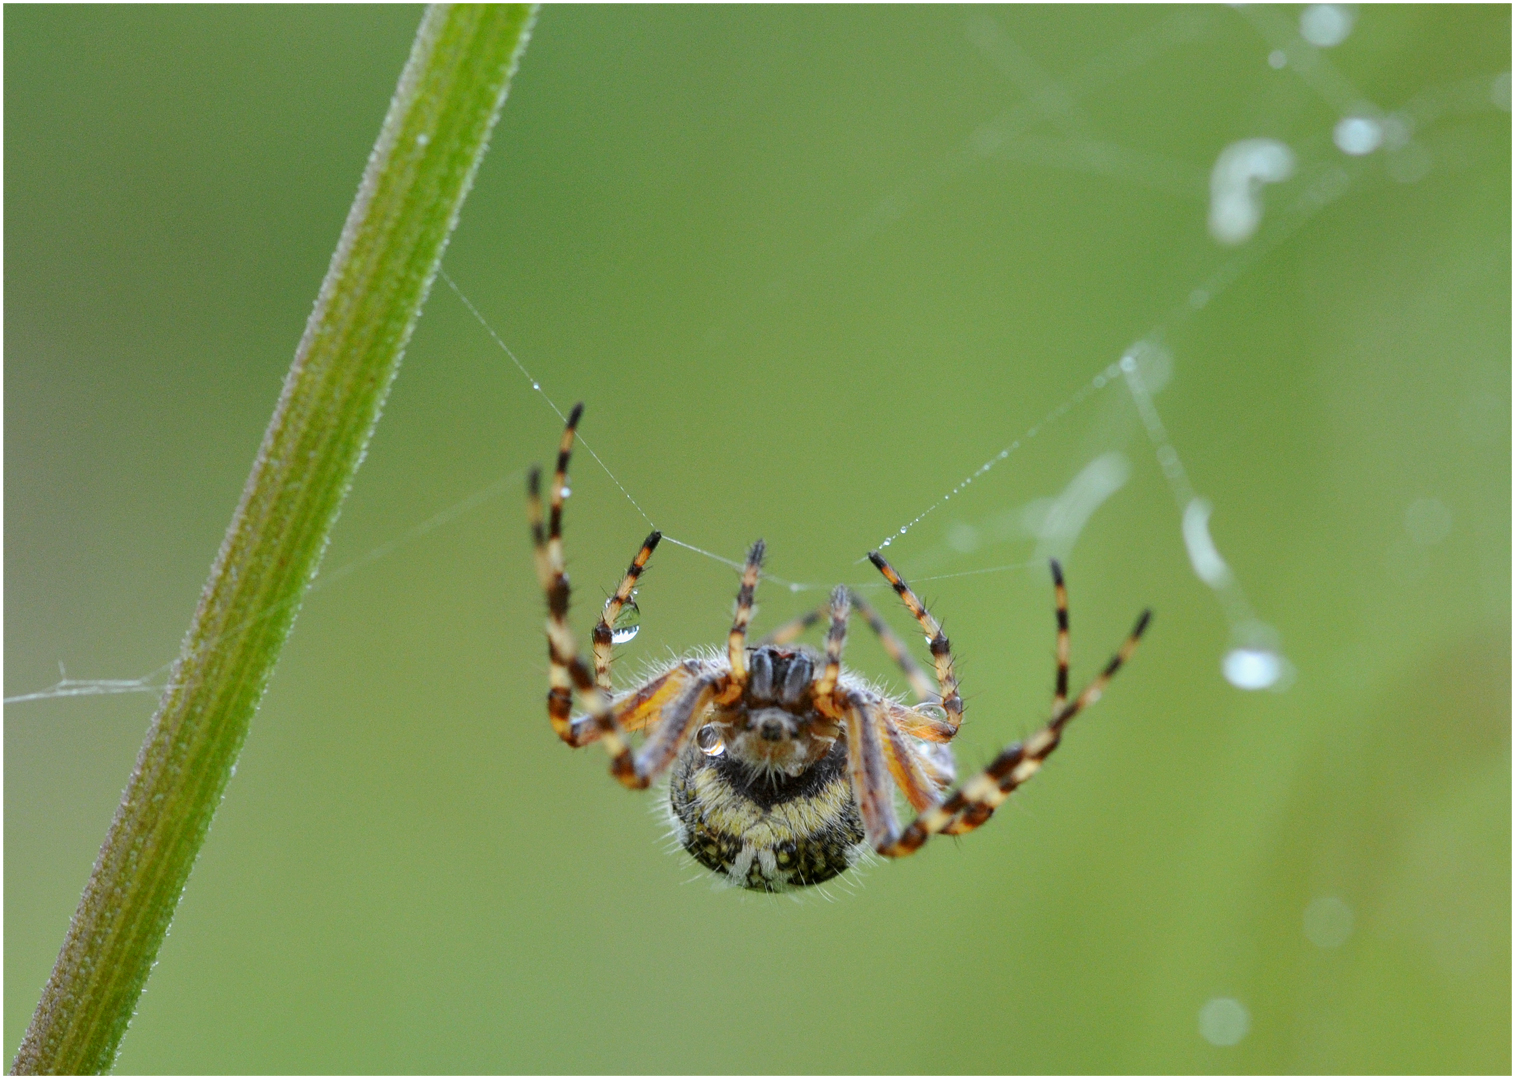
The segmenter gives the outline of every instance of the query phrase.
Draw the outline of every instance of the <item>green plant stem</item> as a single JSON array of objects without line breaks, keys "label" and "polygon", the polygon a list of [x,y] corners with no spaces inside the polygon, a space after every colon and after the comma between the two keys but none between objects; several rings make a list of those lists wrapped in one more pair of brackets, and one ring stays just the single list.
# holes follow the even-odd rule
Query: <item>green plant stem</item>
[{"label": "green plant stem", "polygon": [[111,1067],[266,685],[366,447],[499,112],[536,11],[530,5],[432,7],[426,12],[269,426],[126,789],[12,1068],[17,1073],[91,1073]]}]

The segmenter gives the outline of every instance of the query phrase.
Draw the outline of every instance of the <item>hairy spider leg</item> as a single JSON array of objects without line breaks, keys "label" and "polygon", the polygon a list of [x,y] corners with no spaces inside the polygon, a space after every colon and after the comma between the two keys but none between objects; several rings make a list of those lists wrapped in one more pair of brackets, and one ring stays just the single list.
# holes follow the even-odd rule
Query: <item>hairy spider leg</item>
[{"label": "hairy spider leg", "polygon": [[548,554],[551,565],[560,576],[565,568],[562,543],[562,522],[568,466],[570,461],[577,425],[583,413],[584,406],[581,402],[575,404],[566,420],[565,427],[560,439],[552,485],[549,495],[549,513]]},{"label": "hairy spider leg", "polygon": [[570,740],[570,716],[572,705],[572,683],[567,664],[560,656],[554,641],[558,610],[567,608],[567,597],[559,586],[548,553],[543,523],[540,493],[540,471],[534,467],[527,476],[527,504],[539,581],[547,598],[549,610],[547,637],[549,664],[549,690],[547,696],[547,708],[551,724],[556,734],[566,741]]},{"label": "hairy spider leg", "polygon": [[882,725],[876,721],[877,712],[873,702],[861,695],[854,694],[847,701],[846,720],[848,763],[854,793],[864,828],[866,841],[878,851],[899,836],[899,827],[894,808],[889,765],[883,746]]},{"label": "hairy spider leg", "polygon": [[960,834],[969,832],[983,824],[1015,789],[1035,775],[1045,760],[1059,744],[1063,727],[1084,709],[1099,699],[1111,679],[1132,654],[1151,620],[1151,610],[1145,610],[1124,642],[1100,674],[1071,702],[1059,709],[1048,725],[1023,743],[1014,743],[999,755],[981,772],[964,784],[937,807],[923,813],[896,838],[877,846],[879,853],[893,858],[913,854],[935,833]]},{"label": "hairy spider leg", "polygon": [[[935,703],[939,696],[932,688],[925,673],[909,654],[905,645],[870,604],[858,592],[850,591],[851,604],[864,619],[880,641],[888,656],[900,667],[919,703]],[[781,626],[763,638],[759,644],[785,645],[795,640],[807,630],[829,616],[832,606],[830,601]]]},{"label": "hairy spider leg", "polygon": [[1070,657],[1070,645],[1068,599],[1061,567],[1057,560],[1053,558],[1050,562],[1054,583],[1057,632],[1057,665],[1055,681],[1055,691],[1051,711],[1053,717],[1059,716],[1067,701]]},{"label": "hairy spider leg", "polygon": [[549,717],[555,733],[571,745],[576,745],[576,736],[570,720],[573,689],[577,689],[589,715],[600,732],[600,739],[617,767],[630,768],[630,748],[613,715],[609,701],[578,654],[577,644],[566,622],[571,592],[564,566],[561,533],[564,484],[576,427],[584,409],[581,402],[570,411],[561,440],[553,482],[547,532],[544,536],[540,487],[541,468],[529,469],[527,481],[528,512],[539,578],[547,598],[548,616],[546,626],[550,668],[547,701]]},{"label": "hairy spider leg", "polygon": [[637,789],[645,788],[670,765],[682,750],[703,718],[706,709],[715,699],[719,677],[707,676],[689,680],[662,712],[659,720],[635,755],[615,759],[611,772],[626,787]]},{"label": "hairy spider leg", "polygon": [[941,692],[941,705],[945,712],[948,724],[955,733],[962,723],[963,705],[948,638],[944,634],[940,624],[888,562],[876,551],[869,553],[868,558],[892,586],[910,612],[917,620],[927,638],[929,649],[932,655]]},{"label": "hairy spider leg", "polygon": [[596,683],[604,692],[612,689],[610,674],[613,658],[614,625],[625,605],[630,599],[633,591],[652,554],[662,538],[661,532],[655,529],[649,534],[631,563],[615,594],[607,600],[600,619],[592,631],[592,637]]},{"label": "hairy spider leg", "polygon": [[930,684],[924,671],[910,654],[904,643],[884,621],[880,613],[855,592],[851,594],[853,603],[877,637],[888,655],[901,669],[917,700],[917,704],[938,702],[941,696]]},{"label": "hairy spider leg", "polygon": [[[933,782],[920,752],[906,738],[907,731],[880,702],[871,702],[871,708],[864,712],[864,718],[878,726],[887,765],[897,785],[917,812],[923,812],[938,805],[942,797],[939,782]],[[950,775],[941,777],[940,782],[943,787],[952,780]]]},{"label": "hairy spider leg", "polygon": [[739,699],[747,684],[746,652],[746,632],[753,613],[754,596],[766,548],[764,541],[760,538],[751,546],[744,569],[738,594],[734,619],[728,638],[728,656],[730,671],[730,680],[721,698],[723,705]]},{"label": "hairy spider leg", "polygon": [[821,676],[812,682],[813,697],[817,704],[835,718],[840,713],[834,706],[832,700],[841,672],[841,659],[846,640],[847,626],[851,608],[849,593],[846,587],[838,585],[831,595],[831,621],[825,641],[826,665]]}]

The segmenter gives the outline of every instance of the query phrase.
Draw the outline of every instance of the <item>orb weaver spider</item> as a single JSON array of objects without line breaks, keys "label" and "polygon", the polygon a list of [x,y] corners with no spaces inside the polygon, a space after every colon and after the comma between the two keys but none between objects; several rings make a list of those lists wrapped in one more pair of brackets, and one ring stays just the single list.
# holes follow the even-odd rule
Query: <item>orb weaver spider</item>
[{"label": "orb weaver spider", "polygon": [[[982,825],[1016,788],[1031,778],[1060,742],[1065,725],[1097,699],[1136,647],[1152,616],[1147,609],[1103,671],[1074,699],[1068,698],[1069,648],[1067,595],[1059,563],[1051,563],[1056,602],[1057,666],[1050,722],[1024,742],[1014,743],[954,792],[955,767],[950,745],[962,722],[963,706],[949,642],[937,620],[878,551],[868,555],[925,633],[935,669],[935,686],[870,604],[841,584],[822,608],[801,616],[750,647],[746,638],[766,545],[754,542],[746,560],[726,646],[694,651],[627,691],[612,690],[614,629],[662,535],[656,530],[648,535],[592,631],[593,673],[582,659],[567,620],[571,592],[561,543],[565,482],[582,403],[571,409],[559,446],[544,527],[539,467],[528,474],[528,509],[538,575],[546,596],[549,667],[548,715],[555,734],[575,749],[599,741],[611,757],[611,774],[628,788],[642,789],[669,772],[670,807],[678,841],[696,860],[733,885],[769,893],[826,882],[874,853],[888,857],[909,856],[935,834],[964,834]],[[841,665],[848,622],[857,610],[906,677],[916,699],[913,705],[882,691]],[[806,629],[829,617],[823,652],[794,643]],[[894,810],[894,787],[898,787],[918,815],[902,829]],[[627,737],[641,731],[646,737],[634,750]],[[571,715],[576,693],[585,712]]]}]

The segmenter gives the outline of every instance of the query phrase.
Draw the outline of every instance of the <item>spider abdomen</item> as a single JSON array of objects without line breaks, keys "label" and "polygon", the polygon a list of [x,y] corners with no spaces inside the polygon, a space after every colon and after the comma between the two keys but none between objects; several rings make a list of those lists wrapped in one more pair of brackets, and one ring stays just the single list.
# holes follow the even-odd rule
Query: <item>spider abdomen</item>
[{"label": "spider abdomen", "polygon": [[759,771],[725,753],[711,754],[691,745],[672,768],[670,802],[680,843],[698,862],[740,887],[771,893],[824,882],[846,871],[863,856],[864,831],[847,772],[845,744],[839,739],[830,752],[795,776]]}]

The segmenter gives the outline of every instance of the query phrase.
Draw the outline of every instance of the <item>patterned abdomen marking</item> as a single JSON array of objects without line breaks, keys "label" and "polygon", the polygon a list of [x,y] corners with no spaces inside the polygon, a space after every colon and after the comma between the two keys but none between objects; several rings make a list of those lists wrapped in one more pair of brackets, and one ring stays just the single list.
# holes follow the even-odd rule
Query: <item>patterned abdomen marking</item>
[{"label": "patterned abdomen marking", "polygon": [[672,768],[670,800],[681,843],[698,862],[737,885],[757,891],[775,892],[825,882],[849,869],[863,854],[864,831],[846,771],[846,745],[838,739],[832,751],[797,777],[755,775],[749,768],[723,754],[712,757],[692,745]]}]

